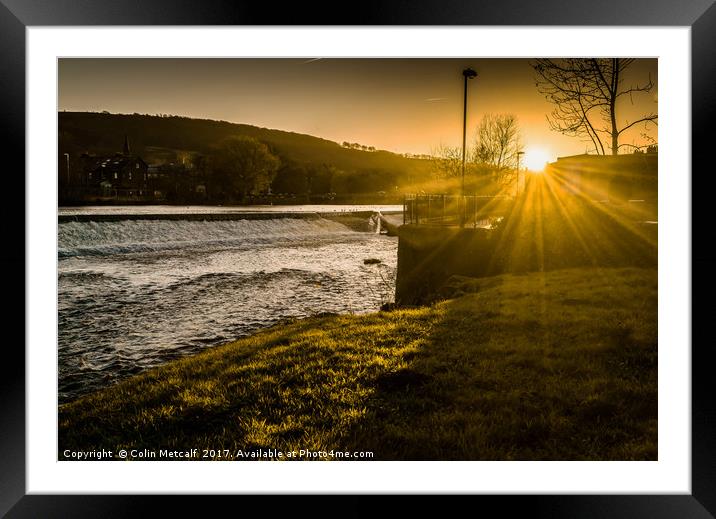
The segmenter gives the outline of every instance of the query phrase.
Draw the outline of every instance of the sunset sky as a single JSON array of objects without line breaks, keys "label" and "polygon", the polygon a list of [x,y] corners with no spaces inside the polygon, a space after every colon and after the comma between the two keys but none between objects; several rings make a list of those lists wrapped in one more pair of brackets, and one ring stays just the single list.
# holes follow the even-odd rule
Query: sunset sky
[{"label": "sunset sky", "polygon": [[[439,145],[459,146],[462,138],[463,68],[470,66],[478,72],[478,78],[469,82],[468,107],[468,139],[473,137],[480,118],[487,113],[511,113],[518,117],[526,150],[541,150],[549,161],[561,156],[584,153],[586,144],[578,139],[564,136],[550,130],[545,117],[553,108],[536,89],[533,73],[527,59],[303,59],[59,59],[59,110],[183,115],[188,117],[223,120],[314,135],[339,142],[349,141],[401,153],[429,153]],[[655,86],[651,93],[623,100],[621,118],[632,121],[638,115],[657,111],[657,59],[642,59],[635,62],[624,81],[626,85],[647,80],[650,74]],[[645,130],[640,125],[619,142],[643,144],[639,134]],[[654,126],[648,133],[657,139]]]}]

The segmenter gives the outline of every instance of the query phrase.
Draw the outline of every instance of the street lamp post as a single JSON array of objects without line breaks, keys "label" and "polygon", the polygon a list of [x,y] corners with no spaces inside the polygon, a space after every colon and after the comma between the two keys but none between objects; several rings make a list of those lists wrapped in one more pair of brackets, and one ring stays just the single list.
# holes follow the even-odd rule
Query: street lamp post
[{"label": "street lamp post", "polygon": [[465,201],[465,172],[466,150],[466,127],[467,105],[467,86],[468,80],[477,77],[477,72],[469,68],[467,68],[462,71],[464,78],[464,100],[463,123],[462,155],[462,163],[461,172],[462,176],[461,197],[461,205],[463,206],[460,218],[460,226],[464,228],[465,218],[465,212],[466,208]]},{"label": "street lamp post", "polygon": [[66,159],[66,165],[67,181],[67,185],[69,188],[70,180],[70,164],[69,166],[70,158],[69,153],[64,153],[64,155]]},{"label": "street lamp post", "polygon": [[64,191],[64,196],[69,198],[70,194],[70,157],[69,153],[64,153],[64,156],[66,160],[66,174],[67,180],[66,185]]},{"label": "street lamp post", "polygon": [[521,155],[525,155],[523,151],[518,151],[517,154],[517,169],[516,190],[516,195],[520,194],[519,193],[520,172],[520,161]]}]

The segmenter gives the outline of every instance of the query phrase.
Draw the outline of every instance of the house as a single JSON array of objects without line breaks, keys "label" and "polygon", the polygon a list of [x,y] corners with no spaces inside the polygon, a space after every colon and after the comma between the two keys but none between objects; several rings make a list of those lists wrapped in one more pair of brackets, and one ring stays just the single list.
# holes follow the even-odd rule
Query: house
[{"label": "house", "polygon": [[567,193],[578,194],[594,200],[631,200],[635,199],[651,201],[656,201],[658,194],[658,153],[656,147],[647,149],[645,153],[640,152],[620,155],[596,155],[584,154],[557,158],[557,162],[549,163],[545,172],[553,176]]},{"label": "house", "polygon": [[127,135],[125,137],[123,151],[107,156],[94,156],[87,154],[82,155],[84,178],[84,183],[87,194],[96,196],[127,199],[139,199],[151,197],[148,182],[148,166],[142,158],[131,152]]}]

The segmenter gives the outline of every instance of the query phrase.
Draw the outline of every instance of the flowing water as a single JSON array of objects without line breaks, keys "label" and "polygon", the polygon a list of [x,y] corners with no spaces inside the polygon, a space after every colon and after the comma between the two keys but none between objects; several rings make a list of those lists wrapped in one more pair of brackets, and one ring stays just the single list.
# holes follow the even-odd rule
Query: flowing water
[{"label": "flowing water", "polygon": [[[62,209],[58,232],[58,319],[59,399],[61,404],[142,370],[210,346],[228,342],[284,320],[326,312],[359,313],[374,311],[393,298],[397,257],[397,239],[376,233],[369,216],[354,217],[352,226],[341,223],[341,219],[307,213],[305,218],[278,214],[259,219],[243,218],[215,221],[171,219],[101,220],[66,221],[62,215],[94,213]],[[379,264],[363,264],[366,258],[379,258]]]}]

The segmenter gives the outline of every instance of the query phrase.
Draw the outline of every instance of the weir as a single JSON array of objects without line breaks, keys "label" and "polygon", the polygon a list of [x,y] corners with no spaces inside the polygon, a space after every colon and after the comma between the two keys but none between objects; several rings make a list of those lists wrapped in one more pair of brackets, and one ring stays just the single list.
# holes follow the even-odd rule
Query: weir
[{"label": "weir", "polygon": [[[161,220],[184,221],[225,221],[248,220],[293,219],[315,220],[321,218],[331,219],[348,218],[368,218],[374,215],[376,211],[316,212],[267,212],[250,211],[246,212],[187,213],[116,213],[96,214],[92,213],[80,214],[58,214],[58,223],[71,222],[113,222],[131,220]],[[401,214],[401,211],[383,211],[381,215]]]},{"label": "weir", "polygon": [[247,220],[283,219],[287,218],[296,219],[317,219],[321,217],[319,213],[311,212],[296,212],[268,213],[246,212],[244,213],[199,213],[177,214],[168,213],[144,214],[63,214],[58,215],[58,222],[62,223],[67,222],[114,222],[132,220],[160,220],[183,221],[224,221]]}]

